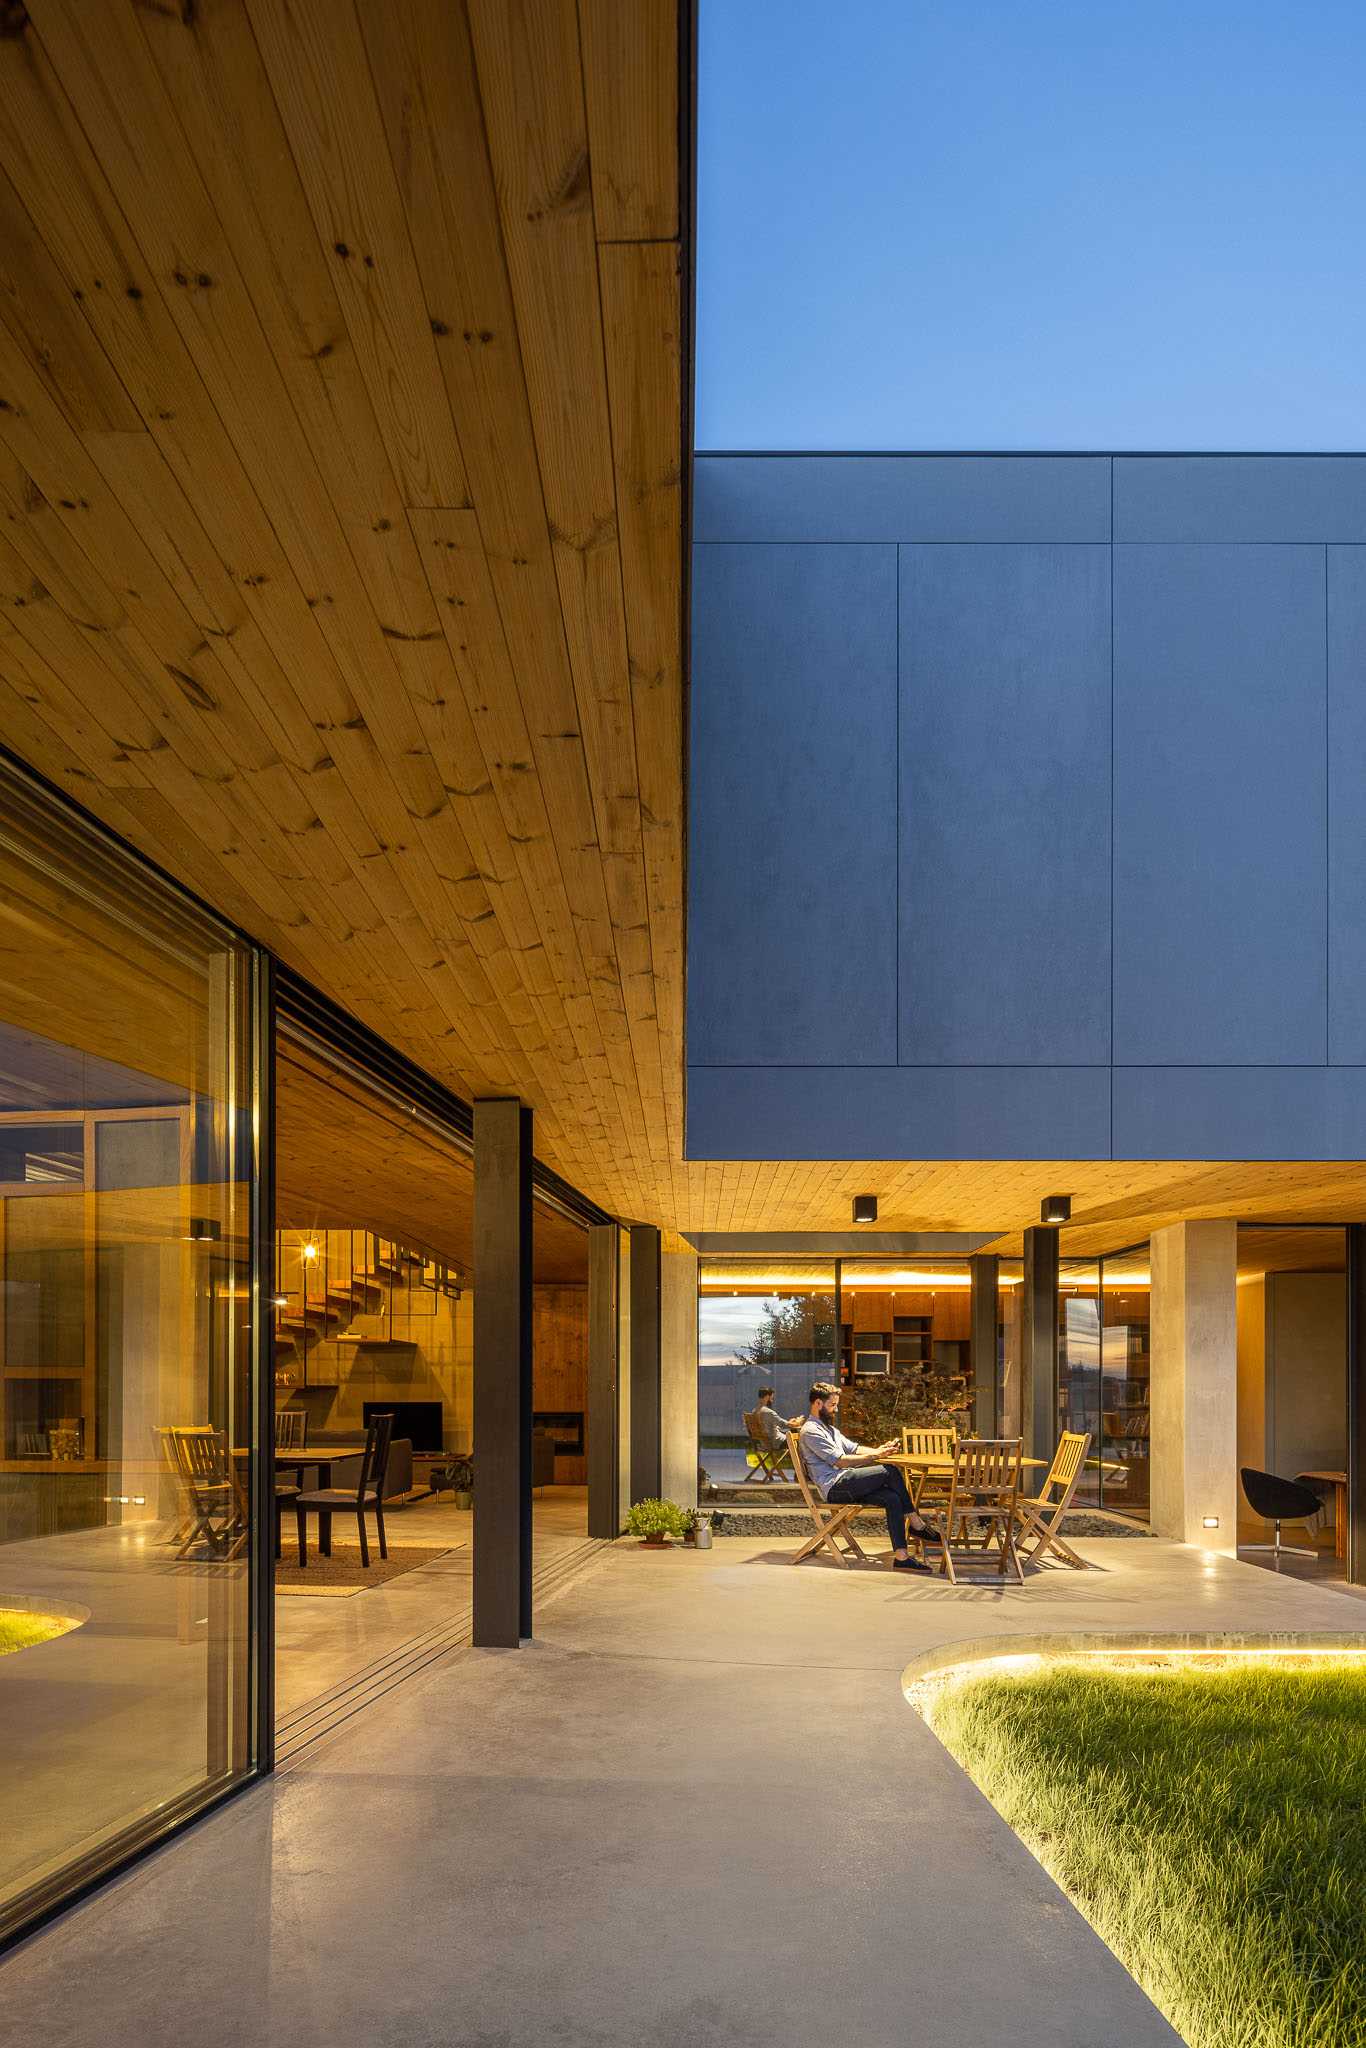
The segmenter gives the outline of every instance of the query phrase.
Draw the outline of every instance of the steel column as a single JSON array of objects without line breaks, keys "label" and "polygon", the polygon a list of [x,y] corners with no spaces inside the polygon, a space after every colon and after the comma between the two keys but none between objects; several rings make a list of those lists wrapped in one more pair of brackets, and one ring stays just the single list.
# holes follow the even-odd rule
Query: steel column
[{"label": "steel column", "polygon": [[1054,1226],[1036,1226],[1023,1232],[1023,1290],[1021,1340],[1022,1396],[1022,1424],[1027,1454],[1050,1461],[1056,1448],[1058,1427],[1058,1294],[1059,1232]]},{"label": "steel column", "polygon": [[473,1642],[481,1647],[515,1647],[532,1633],[532,1544],[531,1477],[532,1377],[532,1114],[518,1099],[478,1099],[474,1106],[474,1451],[476,1463],[473,1580]]},{"label": "steel column", "polygon": [[999,1428],[997,1384],[998,1345],[997,1331],[998,1311],[999,1258],[979,1253],[968,1260],[971,1284],[970,1319],[970,1352],[973,1399],[973,1429],[978,1436],[995,1437]]}]

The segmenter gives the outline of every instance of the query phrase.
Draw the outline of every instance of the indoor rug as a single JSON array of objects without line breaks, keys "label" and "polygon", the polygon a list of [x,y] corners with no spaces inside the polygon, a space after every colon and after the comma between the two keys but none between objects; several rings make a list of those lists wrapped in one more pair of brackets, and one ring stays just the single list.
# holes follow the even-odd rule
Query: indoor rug
[{"label": "indoor rug", "polygon": [[275,1564],[276,1592],[282,1594],[346,1595],[374,1588],[464,1547],[463,1543],[438,1547],[396,1547],[391,1541],[388,1560],[380,1559],[377,1544],[372,1542],[370,1568],[363,1567],[358,1546],[340,1544],[334,1540],[331,1558],[321,1556],[311,1540],[307,1567],[299,1568],[296,1549],[286,1541],[285,1556]]}]

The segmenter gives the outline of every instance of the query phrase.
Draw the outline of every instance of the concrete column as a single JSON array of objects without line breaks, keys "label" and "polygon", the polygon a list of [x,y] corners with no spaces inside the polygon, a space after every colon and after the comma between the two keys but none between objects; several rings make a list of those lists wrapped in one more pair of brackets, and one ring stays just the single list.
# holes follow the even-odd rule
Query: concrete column
[{"label": "concrete column", "polygon": [[[1236,1286],[1237,1226],[1233,1221],[1197,1221],[1170,1225],[1154,1233],[1151,1240],[1151,1520],[1156,1533],[1212,1550],[1236,1552],[1238,1499],[1237,1450],[1237,1331]],[[1204,1527],[1206,1518],[1217,1518],[1217,1528]]]},{"label": "concrete column", "polygon": [[587,1446],[588,1534],[611,1540],[621,1532],[621,1401],[623,1366],[628,1356],[622,1345],[623,1314],[622,1231],[614,1222],[589,1228],[589,1320]]},{"label": "concrete column", "polygon": [[698,1258],[690,1252],[661,1254],[660,1458],[662,1495],[687,1508],[697,1505],[698,1433]]},{"label": "concrete column", "polygon": [[1038,1226],[1024,1231],[1021,1324],[1022,1428],[1025,1454],[1050,1461],[1058,1444],[1058,1282],[1059,1240],[1056,1226]]},{"label": "concrete column", "polygon": [[473,1641],[476,1646],[515,1647],[532,1631],[531,1421],[532,1417],[532,1114],[517,1099],[484,1099],[474,1104],[474,1456],[476,1461],[473,1578]]},{"label": "concrete column", "polygon": [[660,1310],[661,1252],[660,1231],[651,1225],[635,1225],[630,1230],[630,1465],[629,1498],[631,1502],[659,1496],[661,1486],[660,1441]]},{"label": "concrete column", "polygon": [[970,1346],[974,1433],[991,1438],[997,1434],[997,1331],[999,1260],[995,1256],[977,1255],[968,1260],[971,1281]]}]

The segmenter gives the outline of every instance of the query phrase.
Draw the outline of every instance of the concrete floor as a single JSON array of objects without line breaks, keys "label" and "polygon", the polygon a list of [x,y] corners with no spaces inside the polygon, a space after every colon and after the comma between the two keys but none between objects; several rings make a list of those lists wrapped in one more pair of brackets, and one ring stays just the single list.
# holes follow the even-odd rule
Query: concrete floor
[{"label": "concrete floor", "polygon": [[[70,1634],[0,1661],[0,1897],[38,1884],[128,1824],[221,1776],[228,1782],[231,1755],[247,1753],[247,1564],[177,1563],[167,1524],[147,1521],[10,1544],[0,1549],[0,1608],[10,1599],[88,1616]],[[290,1595],[277,1600],[277,1710],[282,1723],[429,1629],[468,1619],[471,1604],[472,1518],[446,1497],[391,1514],[388,1531],[394,1548],[462,1545],[419,1569],[350,1597]],[[548,1488],[533,1503],[537,1564],[552,1563],[583,1545],[586,1530],[586,1489]],[[225,1658],[234,1658],[239,1688],[226,1726],[207,1706],[226,1687]]]},{"label": "concrete floor", "polygon": [[[389,1514],[386,1518],[390,1549],[452,1546],[450,1553],[394,1580],[350,1597],[293,1593],[276,1598],[277,1714],[284,1722],[310,1700],[345,1683],[372,1663],[436,1624],[466,1616],[470,1610],[473,1560],[472,1512],[455,1508],[449,1494]],[[584,1541],[587,1525],[586,1487],[545,1488],[533,1501],[534,1549],[538,1563],[558,1557]],[[297,1556],[293,1530],[287,1519],[283,1546],[286,1561]],[[354,1539],[338,1520],[334,1536],[338,1546]]]},{"label": "concrete floor", "polygon": [[1339,1593],[1167,1543],[1093,1540],[1080,1546],[1102,1569],[1089,1574],[1040,1573],[1021,1591],[904,1580],[881,1571],[787,1566],[790,1548],[733,1538],[704,1553],[650,1553],[625,1542],[542,1613],[535,1644],[514,1652],[460,1652],[386,1698],[286,1776],[257,1787],[14,1953],[3,1967],[6,2014],[30,2048],[104,2040],[181,2048],[187,2025],[218,2048],[358,2039],[413,2048],[513,2048],[513,2044],[797,2048],[842,2041],[972,2048],[1009,2037],[1037,2048],[1156,2048],[1177,2038],[904,1701],[899,1674],[916,1651],[983,1635],[1086,1628],[1341,1629],[1358,1610]]}]

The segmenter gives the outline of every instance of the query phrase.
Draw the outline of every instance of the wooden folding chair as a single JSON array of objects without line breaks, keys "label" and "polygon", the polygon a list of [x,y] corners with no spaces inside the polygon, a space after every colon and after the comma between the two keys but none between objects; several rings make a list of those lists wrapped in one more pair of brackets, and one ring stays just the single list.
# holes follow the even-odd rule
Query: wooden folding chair
[{"label": "wooden folding chair", "polygon": [[774,1447],[765,1436],[756,1411],[744,1414],[743,1419],[750,1441],[749,1447],[755,1458],[755,1466],[746,1473],[745,1484],[758,1478],[779,1480],[782,1476],[779,1468],[782,1462],[789,1455],[786,1443]]},{"label": "wooden folding chair", "polygon": [[172,1427],[165,1431],[168,1447],[183,1487],[189,1526],[176,1556],[183,1559],[195,1545],[203,1542],[217,1559],[233,1559],[245,1548],[250,1527],[242,1491],[231,1463],[224,1433],[213,1429]]},{"label": "wooden folding chair", "polygon": [[[953,1427],[926,1427],[918,1428],[902,1425],[901,1432],[903,1452],[906,1456],[927,1456],[952,1461],[956,1454],[957,1434]],[[922,1496],[929,1502],[946,1500],[951,1476],[950,1470],[916,1472],[911,1468],[906,1475],[913,1502],[918,1511]]]},{"label": "wooden folding chair", "polygon": [[981,1561],[988,1555],[987,1546],[994,1534],[998,1550],[997,1573],[1003,1579],[1008,1566],[1022,1585],[1023,1574],[1015,1545],[1022,1452],[1022,1438],[1002,1440],[964,1439],[958,1442],[946,1503],[927,1505],[921,1512],[940,1532],[943,1576],[957,1584],[953,1539],[956,1528],[969,1522],[983,1531],[981,1549],[960,1546],[959,1562]]},{"label": "wooden folding chair", "polygon": [[824,1548],[828,1548],[839,1564],[847,1569],[852,1556],[864,1562],[867,1556],[854,1536],[849,1525],[862,1508],[862,1502],[830,1503],[824,1500],[806,1473],[801,1453],[799,1431],[788,1430],[787,1447],[796,1479],[816,1531],[789,1561],[794,1565]]},{"label": "wooden folding chair", "polygon": [[1038,1496],[1019,1501],[1019,1541],[1021,1545],[1033,1539],[1033,1548],[1021,1551],[1027,1562],[1036,1563],[1052,1549],[1069,1566],[1083,1570],[1091,1567],[1061,1538],[1060,1526],[1079,1481],[1091,1440],[1091,1433],[1064,1432]]}]

